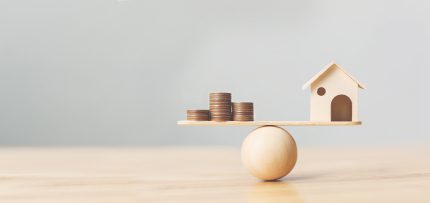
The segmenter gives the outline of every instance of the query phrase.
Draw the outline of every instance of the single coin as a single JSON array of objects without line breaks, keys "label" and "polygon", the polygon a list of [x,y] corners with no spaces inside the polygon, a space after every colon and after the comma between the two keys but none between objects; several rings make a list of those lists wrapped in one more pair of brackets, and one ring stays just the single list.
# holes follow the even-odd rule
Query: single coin
[{"label": "single coin", "polygon": [[251,105],[247,106],[248,105],[236,105],[232,104],[233,107],[236,108],[255,108]]},{"label": "single coin", "polygon": [[249,118],[241,118],[233,117],[233,120],[236,121],[245,121],[243,120],[247,121],[251,121],[255,119],[253,117]]},{"label": "single coin", "polygon": [[231,96],[231,93],[227,92],[213,92],[209,93],[214,95],[217,94],[230,94]]},{"label": "single coin", "polygon": [[253,108],[253,106],[237,105],[232,104],[233,107],[236,108]]},{"label": "single coin", "polygon": [[253,106],[238,106],[232,105],[233,108],[240,109],[253,109]]},{"label": "single coin", "polygon": [[237,114],[253,114],[253,111],[232,111],[232,113]]},{"label": "single coin", "polygon": [[232,109],[243,110],[241,109],[246,110],[253,110],[253,107],[240,107],[232,106]]},{"label": "single coin", "polygon": [[214,101],[219,100],[227,100],[231,101],[231,97],[227,96],[211,96],[210,95],[209,100],[216,100]]},{"label": "single coin", "polygon": [[210,96],[209,101],[230,101],[231,103],[231,98],[229,97],[211,97]]},{"label": "single coin", "polygon": [[205,109],[204,110],[202,109],[190,109],[186,111],[189,112],[206,112],[209,110]]},{"label": "single coin", "polygon": [[214,115],[231,115],[232,113],[228,111],[212,111],[211,114]]},{"label": "single coin", "polygon": [[231,104],[231,101],[229,100],[223,100],[217,99],[219,100],[209,100],[210,103],[213,104],[217,103],[224,104],[226,103]]},{"label": "single coin", "polygon": [[233,102],[233,104],[238,105],[253,105],[253,102]]},{"label": "single coin", "polygon": [[215,108],[220,107],[231,108],[231,105],[227,104],[210,104],[209,107],[211,107]]},{"label": "single coin", "polygon": [[213,92],[208,94],[211,96],[230,96],[231,98],[231,93],[223,92]]},{"label": "single coin", "polygon": [[209,101],[231,101],[231,98],[229,97],[211,97],[210,96]]},{"label": "single coin", "polygon": [[210,101],[209,104],[212,105],[230,105],[231,107],[231,102],[227,101]]},{"label": "single coin", "polygon": [[234,118],[253,118],[253,116],[251,115],[233,115]]},{"label": "single coin", "polygon": [[231,110],[227,108],[213,108],[213,110],[212,108],[210,112],[231,112]]},{"label": "single coin", "polygon": [[209,117],[203,118],[187,117],[187,120],[204,120],[208,121],[209,119]]},{"label": "single coin", "polygon": [[252,110],[247,110],[243,109],[239,110],[237,109],[233,109],[232,112],[251,112],[251,113],[255,111]]},{"label": "single coin", "polygon": [[211,94],[210,93],[209,98],[231,98],[231,95],[227,94]]},{"label": "single coin", "polygon": [[211,105],[210,110],[215,110],[219,109],[224,110],[224,109],[231,110],[231,108],[227,106],[223,106],[213,107]]},{"label": "single coin", "polygon": [[227,111],[223,112],[217,111],[219,112],[211,112],[211,115],[232,115],[232,113]]},{"label": "single coin", "polygon": [[203,115],[198,115],[190,114],[192,115],[188,114],[187,117],[209,117],[209,114]]},{"label": "single coin", "polygon": [[187,110],[187,115],[209,115],[210,111],[208,110]]},{"label": "single coin", "polygon": [[229,96],[211,96],[210,95],[209,100],[231,100],[231,97]]},{"label": "single coin", "polygon": [[213,119],[210,121],[221,122],[226,122],[231,120],[217,119]]},{"label": "single coin", "polygon": [[229,119],[233,117],[230,116],[211,116],[211,119]]},{"label": "single coin", "polygon": [[208,105],[211,107],[227,107],[231,108],[231,105],[227,103],[223,104],[212,104],[212,103]]},{"label": "single coin", "polygon": [[233,112],[255,112],[251,109],[232,109]]}]

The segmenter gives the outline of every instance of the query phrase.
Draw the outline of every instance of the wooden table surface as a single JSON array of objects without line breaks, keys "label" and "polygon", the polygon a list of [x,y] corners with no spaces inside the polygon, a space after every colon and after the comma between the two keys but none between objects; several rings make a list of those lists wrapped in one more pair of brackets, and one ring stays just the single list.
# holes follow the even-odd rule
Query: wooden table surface
[{"label": "wooden table surface", "polygon": [[299,161],[290,175],[278,182],[262,182],[247,174],[240,161],[240,152],[238,148],[194,147],[172,148],[165,148],[0,148],[0,202],[39,202],[43,203],[76,202],[80,203],[93,202],[220,202],[337,202],[430,202],[430,150],[423,147],[359,148],[327,148],[313,149],[309,148],[299,149]]}]

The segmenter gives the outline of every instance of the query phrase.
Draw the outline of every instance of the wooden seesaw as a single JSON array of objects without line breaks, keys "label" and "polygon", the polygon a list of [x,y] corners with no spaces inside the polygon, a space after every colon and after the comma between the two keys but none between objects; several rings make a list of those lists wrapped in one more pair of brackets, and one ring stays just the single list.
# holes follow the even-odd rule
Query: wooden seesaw
[{"label": "wooden seesaw", "polygon": [[[242,145],[241,151],[242,161],[245,166],[252,175],[263,180],[274,180],[279,179],[287,175],[294,167],[297,160],[297,147],[294,139],[289,132],[279,126],[353,126],[363,124],[358,119],[358,114],[357,101],[359,88],[364,89],[364,85],[357,81],[335,62],[331,62],[327,66],[304,85],[303,89],[310,88],[311,92],[311,96],[310,121],[205,121],[183,120],[176,123],[181,126],[258,126],[246,138]],[[194,115],[189,118],[200,118],[202,117]],[[228,110],[228,106],[223,108]]]},{"label": "wooden seesaw", "polygon": [[177,122],[178,125],[183,126],[257,126],[246,138],[243,143],[241,151],[242,161],[245,166],[252,175],[263,180],[274,180],[279,179],[287,175],[294,167],[297,160],[297,147],[293,137],[292,137],[290,133],[280,126],[348,126],[361,125],[361,121],[348,121],[326,122],[300,121],[228,121],[224,122],[206,121],[195,121],[183,120]]}]

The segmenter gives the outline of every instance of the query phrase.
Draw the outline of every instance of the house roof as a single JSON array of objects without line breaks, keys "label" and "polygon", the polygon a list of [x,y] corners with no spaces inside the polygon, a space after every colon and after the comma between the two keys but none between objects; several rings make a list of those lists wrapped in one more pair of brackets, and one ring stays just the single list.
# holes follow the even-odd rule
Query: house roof
[{"label": "house roof", "polygon": [[332,68],[337,68],[343,72],[343,73],[349,77],[356,83],[357,83],[358,87],[362,89],[366,89],[366,87],[352,76],[347,72],[340,66],[336,63],[333,61],[329,64],[322,70],[313,77],[306,83],[304,84],[302,88],[305,89],[307,89],[311,84],[317,80],[326,72]]}]

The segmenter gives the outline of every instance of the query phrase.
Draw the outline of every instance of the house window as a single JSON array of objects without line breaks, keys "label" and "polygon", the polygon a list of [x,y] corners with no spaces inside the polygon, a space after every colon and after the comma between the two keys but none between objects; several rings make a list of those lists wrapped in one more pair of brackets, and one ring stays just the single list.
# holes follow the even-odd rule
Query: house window
[{"label": "house window", "polygon": [[320,97],[321,96],[325,95],[326,91],[325,88],[321,87],[319,87],[317,91],[317,93]]}]

